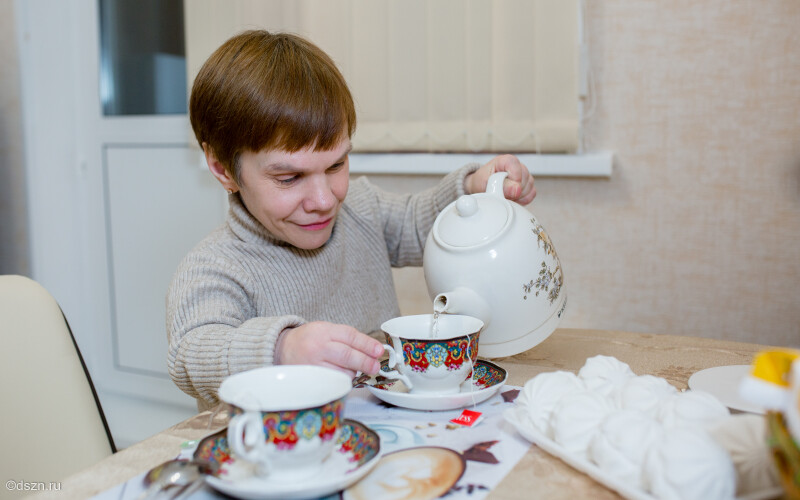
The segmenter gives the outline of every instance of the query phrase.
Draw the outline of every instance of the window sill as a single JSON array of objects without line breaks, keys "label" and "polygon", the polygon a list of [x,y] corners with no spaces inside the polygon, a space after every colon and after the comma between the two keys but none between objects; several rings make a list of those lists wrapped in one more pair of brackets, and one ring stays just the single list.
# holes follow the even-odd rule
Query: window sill
[{"label": "window sill", "polygon": [[[417,175],[444,175],[468,163],[485,163],[497,155],[489,154],[434,154],[400,153],[396,154],[370,153],[352,153],[350,157],[350,172],[356,174]],[[611,178],[614,152],[604,151],[584,154],[520,154],[516,155],[530,170],[534,176],[545,177],[554,177]]]}]

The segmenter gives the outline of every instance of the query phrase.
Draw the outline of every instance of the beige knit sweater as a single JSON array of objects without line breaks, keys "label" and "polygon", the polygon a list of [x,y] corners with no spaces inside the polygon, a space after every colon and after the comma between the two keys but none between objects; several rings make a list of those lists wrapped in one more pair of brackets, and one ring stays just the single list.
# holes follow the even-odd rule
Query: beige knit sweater
[{"label": "beige knit sweater", "polygon": [[229,196],[230,207],[226,223],[201,241],[183,260],[176,272],[167,295],[168,366],[170,375],[179,388],[197,399],[200,411],[218,404],[217,391],[223,379],[232,374],[272,363],[277,338],[282,330],[311,321],[324,321],[350,325],[365,333],[377,332],[383,321],[400,315],[390,267],[421,266],[425,240],[437,214],[448,204],[464,193],[464,178],[479,166],[469,165],[446,176],[436,187],[415,195],[397,195],[380,190],[363,178],[353,181],[338,216],[330,240],[316,250],[303,250],[276,239],[247,211],[237,194]]}]

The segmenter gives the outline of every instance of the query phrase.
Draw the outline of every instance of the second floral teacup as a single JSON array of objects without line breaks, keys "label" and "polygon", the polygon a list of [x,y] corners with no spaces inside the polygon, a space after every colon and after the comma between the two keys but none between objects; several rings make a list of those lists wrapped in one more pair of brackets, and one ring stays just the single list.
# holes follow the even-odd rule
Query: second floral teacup
[{"label": "second floral teacup", "polygon": [[257,474],[281,482],[292,482],[308,478],[319,472],[325,459],[332,455],[343,424],[344,399],[352,387],[350,378],[343,373],[325,367],[302,365],[282,365],[255,369],[230,376],[220,385],[219,398],[228,405],[230,417],[227,438],[230,449],[236,458],[253,464]]}]

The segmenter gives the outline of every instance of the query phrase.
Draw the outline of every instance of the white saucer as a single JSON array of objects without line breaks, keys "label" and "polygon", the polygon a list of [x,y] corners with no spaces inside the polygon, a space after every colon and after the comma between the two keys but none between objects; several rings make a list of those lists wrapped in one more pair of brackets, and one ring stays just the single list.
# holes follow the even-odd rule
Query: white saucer
[{"label": "white saucer", "polygon": [[[323,497],[344,489],[358,481],[374,467],[381,457],[379,435],[365,425],[353,420],[346,420],[343,433],[338,442],[339,448],[324,461],[322,469],[319,473],[302,481],[292,482],[281,482],[253,475],[253,465],[228,455],[227,442],[222,433],[217,433],[217,450],[212,450],[212,444],[207,448],[215,456],[225,457],[217,476],[206,476],[206,482],[215,489],[225,494],[236,498],[252,500],[305,499]],[[346,436],[355,436],[349,441]],[[198,450],[204,445],[200,443]],[[358,456],[363,457],[359,462]]]},{"label": "white saucer", "polygon": [[[450,394],[417,394],[408,392],[407,387],[400,381],[380,378],[371,380],[365,384],[368,390],[379,399],[385,402],[397,406],[417,410],[432,410],[436,411],[456,409],[480,403],[488,399],[498,392],[507,379],[507,371],[496,364],[483,360],[476,360],[474,370],[476,377],[463,383],[458,393]],[[381,369],[387,364],[385,360]]]},{"label": "white saucer", "polygon": [[700,390],[710,393],[719,399],[721,403],[731,409],[758,414],[765,414],[764,408],[743,399],[739,394],[739,387],[743,378],[747,376],[752,368],[750,365],[730,365],[710,368],[698,371],[691,376],[688,381],[689,388],[693,390]]}]

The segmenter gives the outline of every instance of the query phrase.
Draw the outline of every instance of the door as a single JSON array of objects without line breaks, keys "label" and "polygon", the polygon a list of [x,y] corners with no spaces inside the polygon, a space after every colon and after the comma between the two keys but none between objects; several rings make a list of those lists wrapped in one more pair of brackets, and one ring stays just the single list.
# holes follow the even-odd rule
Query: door
[{"label": "door", "polygon": [[[15,2],[23,91],[22,98],[33,277],[53,293],[67,316],[93,378],[116,442],[121,448],[145,438],[197,412],[194,400],[176,388],[167,374],[164,300],[167,287],[181,257],[224,219],[227,204],[225,194],[205,167],[185,114],[185,66],[172,42],[182,17],[182,2],[162,0],[76,0],[68,2],[30,0]],[[136,41],[136,27],[123,36],[119,23],[145,22],[137,35],[149,36],[156,32],[158,40]],[[156,21],[167,4],[181,13],[178,19]]]}]

